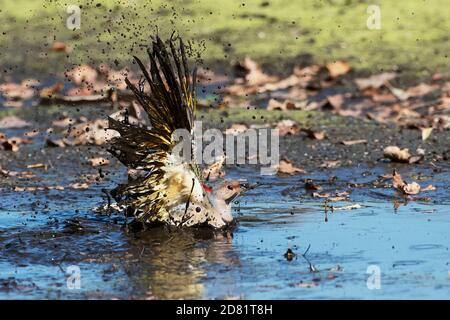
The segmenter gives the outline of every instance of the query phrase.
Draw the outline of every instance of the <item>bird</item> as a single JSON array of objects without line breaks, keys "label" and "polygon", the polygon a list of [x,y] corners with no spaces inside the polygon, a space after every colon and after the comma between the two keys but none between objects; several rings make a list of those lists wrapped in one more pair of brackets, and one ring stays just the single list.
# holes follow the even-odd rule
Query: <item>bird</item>
[{"label": "bird", "polygon": [[[133,56],[142,73],[141,81],[135,86],[127,77],[125,81],[150,120],[150,126],[147,127],[129,123],[126,118],[122,121],[108,117],[109,128],[116,131],[120,134],[111,140],[108,151],[130,170],[138,170],[141,174],[124,184],[120,184],[110,192],[120,208],[125,208],[127,216],[131,216],[142,225],[163,224],[183,227],[206,226],[221,229],[234,224],[231,208],[232,201],[245,190],[245,184],[238,181],[224,181],[215,189],[207,185],[200,168],[194,159],[183,159],[173,151],[174,147],[179,141],[175,139],[173,134],[176,129],[184,129],[193,134],[195,124],[196,94],[196,68],[190,73],[185,45],[181,37],[172,36],[165,42],[158,36],[154,37],[147,51],[150,62],[149,70],[138,57]],[[190,147],[195,148],[193,139]],[[145,90],[146,84],[149,90]]]}]

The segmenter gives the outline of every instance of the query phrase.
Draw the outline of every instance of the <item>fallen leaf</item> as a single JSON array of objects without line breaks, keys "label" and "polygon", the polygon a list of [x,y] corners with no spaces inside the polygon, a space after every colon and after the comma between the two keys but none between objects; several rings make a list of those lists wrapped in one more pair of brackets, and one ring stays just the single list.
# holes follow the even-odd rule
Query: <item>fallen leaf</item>
[{"label": "fallen leaf", "polygon": [[400,189],[406,194],[413,195],[418,194],[421,190],[421,189],[420,185],[415,182],[411,182],[413,183],[408,183],[404,184],[402,188]]},{"label": "fallen leaf", "polygon": [[89,188],[89,184],[85,183],[73,183],[69,185],[70,188],[77,189],[87,189]]},{"label": "fallen leaf", "polygon": [[359,204],[353,204],[351,205],[344,206],[338,207],[331,207],[332,211],[346,210],[350,210],[359,209],[363,207]]},{"label": "fallen leaf", "polygon": [[15,116],[7,116],[0,119],[0,128],[3,129],[18,128],[22,128],[31,126],[31,123],[28,122]]},{"label": "fallen leaf", "polygon": [[326,66],[326,67],[329,73],[332,78],[336,78],[337,77],[348,73],[351,69],[350,65],[347,62],[343,61],[335,61],[337,62],[329,63]]},{"label": "fallen leaf", "polygon": [[75,84],[80,85],[83,83],[89,84],[93,84],[97,79],[98,74],[97,70],[96,70],[90,66],[85,64],[76,67],[72,69],[65,72],[65,75],[71,79]]},{"label": "fallen leaf", "polygon": [[243,133],[248,130],[248,127],[244,124],[233,124],[231,127],[225,130],[225,134],[236,135]]},{"label": "fallen leaf", "polygon": [[270,76],[264,73],[261,68],[255,61],[248,57],[247,56],[241,64],[241,66],[247,73],[245,77],[246,82],[250,85],[259,85],[264,84],[269,82],[273,82],[278,80],[278,78],[273,76]]},{"label": "fallen leaf", "polygon": [[98,166],[102,166],[107,165],[111,162],[107,159],[102,157],[96,157],[94,158],[88,159],[89,163],[93,166],[95,167]]},{"label": "fallen leaf", "polygon": [[279,136],[292,135],[294,135],[300,132],[300,128],[296,121],[286,119],[277,123],[276,127],[274,128],[278,130],[278,132]]},{"label": "fallen leaf", "polygon": [[285,160],[280,160],[280,162],[278,166],[278,173],[287,174],[293,174],[302,173],[306,173],[306,171],[300,168],[294,166],[291,161],[284,159]]},{"label": "fallen leaf", "polygon": [[321,194],[317,192],[313,192],[312,195],[315,198],[327,198],[331,196],[329,193]]},{"label": "fallen leaf", "polygon": [[45,145],[48,147],[58,147],[63,148],[67,146],[72,145],[72,143],[69,143],[67,139],[58,139],[54,140],[47,137],[46,139],[45,137]]},{"label": "fallen leaf", "polygon": [[432,132],[433,128],[431,127],[429,128],[423,128],[421,129],[422,139],[424,141],[428,139]]},{"label": "fallen leaf", "polygon": [[340,166],[342,162],[339,160],[325,160],[320,166],[320,167],[325,168],[335,168]]},{"label": "fallen leaf", "polygon": [[430,191],[435,191],[436,189],[436,187],[432,185],[429,185],[424,188],[421,188],[421,192]]},{"label": "fallen leaf", "polygon": [[52,86],[43,88],[39,92],[39,96],[42,98],[51,98],[55,95],[59,93],[63,90],[64,86],[64,84],[59,82]]},{"label": "fallen leaf", "polygon": [[6,99],[11,100],[27,100],[33,98],[35,94],[35,88],[38,84],[37,80],[31,79],[22,81],[21,83],[4,83],[0,85],[0,92]]},{"label": "fallen leaf", "polygon": [[55,41],[52,45],[52,51],[57,52],[69,53],[73,50],[71,48],[64,43],[59,41]]},{"label": "fallen leaf", "polygon": [[285,111],[288,110],[292,110],[296,109],[296,104],[288,100],[283,101],[285,102],[280,102],[274,99],[270,99],[267,106],[267,110],[281,110]]},{"label": "fallen leaf", "polygon": [[325,131],[315,131],[309,128],[302,128],[301,131],[306,133],[309,138],[317,140],[322,140],[326,138],[326,134]]},{"label": "fallen leaf", "polygon": [[308,179],[305,181],[304,188],[307,190],[313,190],[315,191],[323,189],[320,186],[316,185],[312,179]]},{"label": "fallen leaf", "polygon": [[395,146],[389,146],[385,148],[383,152],[384,156],[385,157],[393,161],[398,162],[408,162],[408,161],[411,156],[408,149],[407,148],[401,149],[399,147]]},{"label": "fallen leaf", "polygon": [[208,181],[210,180],[212,181],[217,179],[217,178],[225,176],[225,172],[221,170],[226,159],[226,157],[225,156],[221,156],[218,160],[203,170],[203,175],[204,179]]},{"label": "fallen leaf", "polygon": [[366,144],[367,142],[368,141],[364,139],[360,139],[358,140],[350,140],[342,141],[341,143],[347,146],[349,146],[357,144]]},{"label": "fallen leaf", "polygon": [[44,168],[42,169],[46,170],[48,169],[48,165],[47,164],[39,163],[35,163],[37,164],[33,164],[27,165],[27,168],[33,168],[35,169],[40,168]]},{"label": "fallen leaf", "polygon": [[368,88],[372,88],[377,89],[384,85],[389,81],[395,78],[396,77],[396,73],[391,73],[385,72],[387,73],[383,73],[376,75],[374,75],[368,78],[359,78],[354,80],[356,84],[360,90],[364,90]]},{"label": "fallen leaf", "polygon": [[434,186],[430,185],[425,188],[422,189],[420,185],[419,184],[415,182],[407,183],[403,180],[400,174],[395,170],[394,170],[392,175],[393,181],[393,187],[397,189],[403,193],[407,195],[415,195],[421,192],[422,191],[433,191],[436,189]]},{"label": "fallen leaf", "polygon": [[342,94],[333,94],[335,95],[331,95],[327,96],[327,102],[335,109],[340,109],[342,106],[344,102],[344,95]]}]

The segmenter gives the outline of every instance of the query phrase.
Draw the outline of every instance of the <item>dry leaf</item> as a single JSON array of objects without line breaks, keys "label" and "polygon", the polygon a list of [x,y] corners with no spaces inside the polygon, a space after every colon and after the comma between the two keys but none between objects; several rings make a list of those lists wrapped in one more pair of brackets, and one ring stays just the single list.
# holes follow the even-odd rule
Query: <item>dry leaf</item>
[{"label": "dry leaf", "polygon": [[358,140],[350,140],[342,141],[341,143],[347,146],[349,146],[357,144],[366,144],[367,142],[368,141],[364,139],[360,139]]},{"label": "dry leaf", "polygon": [[435,191],[436,189],[436,187],[432,185],[428,185],[427,187],[423,188],[421,188],[421,192],[430,191]]},{"label": "dry leaf", "polygon": [[389,146],[385,148],[383,152],[384,156],[385,157],[393,161],[400,162],[408,162],[408,161],[411,156],[408,149],[407,148],[401,149],[399,147],[395,146]]},{"label": "dry leaf", "polygon": [[278,173],[287,174],[293,174],[302,173],[306,173],[306,171],[300,168],[296,167],[288,160],[280,160],[280,162],[278,166]]},{"label": "dry leaf", "polygon": [[415,182],[410,183],[404,184],[402,188],[401,189],[405,194],[412,195],[418,194],[421,190],[421,189],[420,185]]},{"label": "dry leaf", "polygon": [[241,64],[241,67],[245,69],[247,72],[246,76],[245,74],[245,79],[248,84],[254,86],[276,81],[278,80],[278,78],[273,76],[270,76],[264,73],[260,67],[255,61],[248,57],[247,56]]},{"label": "dry leaf", "polygon": [[421,129],[422,139],[424,141],[428,139],[432,132],[433,128],[431,127],[429,128],[423,128]]},{"label": "dry leaf", "polygon": [[331,95],[327,96],[327,102],[335,109],[340,109],[342,106],[344,102],[344,95],[342,94],[333,94],[335,95]]},{"label": "dry leaf", "polygon": [[42,169],[46,170],[48,169],[48,165],[47,164],[39,163],[35,163],[37,164],[33,164],[27,165],[27,168],[33,168],[35,169],[40,168],[44,168]]},{"label": "dry leaf", "polygon": [[368,88],[372,88],[376,89],[380,88],[380,87],[396,77],[396,73],[381,73],[381,74],[370,76],[372,77],[366,78],[359,78],[354,80],[356,84],[360,90],[364,90]]},{"label": "dry leaf", "polygon": [[221,156],[216,162],[212,164],[207,168],[206,167],[203,171],[203,176],[205,180],[216,180],[217,178],[225,176],[225,172],[221,170],[226,159],[226,157],[225,156]]},{"label": "dry leaf", "polygon": [[95,167],[98,166],[102,166],[107,165],[111,162],[107,159],[102,157],[96,157],[88,160],[91,165]]},{"label": "dry leaf", "polygon": [[283,101],[285,102],[280,102],[274,99],[270,99],[267,106],[267,110],[283,110],[283,111],[287,110],[291,110],[296,109],[296,104],[288,100]]},{"label": "dry leaf", "polygon": [[66,76],[70,78],[75,84],[80,85],[83,83],[89,84],[93,84],[96,80],[98,75],[97,71],[95,69],[88,65],[82,65],[74,68],[70,70],[65,72]]},{"label": "dry leaf", "polygon": [[18,128],[22,128],[31,126],[31,123],[28,122],[15,116],[7,116],[0,119],[0,128],[3,129]]},{"label": "dry leaf", "polygon": [[329,63],[326,66],[326,67],[329,73],[332,78],[335,78],[342,75],[346,74],[350,71],[351,67],[350,66],[347,62],[343,61],[335,61],[337,62]]},{"label": "dry leaf", "polygon": [[397,189],[403,193],[407,195],[415,195],[423,191],[431,191],[435,190],[435,187],[431,185],[427,186],[427,187],[422,189],[419,184],[415,182],[409,183],[404,182],[400,174],[395,170],[394,171],[392,176],[393,180],[393,187]]},{"label": "dry leaf", "polygon": [[351,204],[353,205],[349,205],[340,207],[332,207],[332,211],[345,210],[350,210],[359,209],[363,207],[359,204]]},{"label": "dry leaf", "polygon": [[233,124],[231,127],[225,130],[225,134],[236,135],[243,133],[248,130],[248,127],[244,124]]},{"label": "dry leaf", "polygon": [[281,121],[277,123],[276,127],[274,128],[278,130],[278,132],[279,136],[292,135],[294,135],[300,132],[300,127],[295,121],[287,119]]},{"label": "dry leaf", "polygon": [[85,183],[73,183],[69,185],[70,188],[77,189],[87,189],[89,188],[89,184]]},{"label": "dry leaf", "polygon": [[309,179],[308,178],[305,182],[304,187],[306,190],[311,190],[315,191],[323,189],[321,187],[315,184],[314,184],[313,180]]},{"label": "dry leaf", "polygon": [[62,42],[57,41],[52,44],[52,51],[58,52],[69,53],[73,50],[72,49],[64,43]]},{"label": "dry leaf", "polygon": [[308,128],[302,128],[301,131],[306,133],[309,138],[317,140],[322,140],[326,138],[326,133],[323,131],[313,131],[312,129]]},{"label": "dry leaf", "polygon": [[335,168],[341,166],[341,161],[339,160],[325,160],[320,166],[320,167],[325,168]]}]

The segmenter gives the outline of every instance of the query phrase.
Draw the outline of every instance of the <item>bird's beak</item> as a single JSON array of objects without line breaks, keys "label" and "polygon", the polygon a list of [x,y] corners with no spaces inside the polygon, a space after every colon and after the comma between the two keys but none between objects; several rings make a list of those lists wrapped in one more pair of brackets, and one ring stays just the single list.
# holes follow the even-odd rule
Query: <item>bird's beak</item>
[{"label": "bird's beak", "polygon": [[225,200],[225,202],[227,205],[231,203],[239,194],[239,192],[235,192],[232,196]]}]

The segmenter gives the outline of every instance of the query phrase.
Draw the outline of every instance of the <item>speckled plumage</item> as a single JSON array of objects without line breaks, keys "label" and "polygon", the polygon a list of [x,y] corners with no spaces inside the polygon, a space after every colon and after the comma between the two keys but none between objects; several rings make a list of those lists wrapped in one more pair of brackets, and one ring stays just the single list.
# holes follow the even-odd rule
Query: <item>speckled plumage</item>
[{"label": "speckled plumage", "polygon": [[113,139],[110,144],[110,152],[129,168],[143,171],[144,175],[126,184],[120,185],[111,192],[119,205],[132,212],[137,221],[146,223],[161,222],[174,225],[187,226],[206,224],[216,227],[223,227],[227,222],[213,204],[216,200],[204,191],[200,169],[194,161],[187,162],[170,153],[177,142],[171,137],[175,129],[181,128],[193,132],[195,106],[196,106],[195,86],[196,72],[190,75],[184,45],[180,38],[178,47],[174,39],[170,39],[167,46],[158,36],[148,51],[150,62],[150,71],[144,65],[138,58],[134,57],[142,72],[145,80],[150,88],[150,92],[145,92],[143,83],[137,87],[126,78],[127,85],[134,93],[138,101],[148,115],[151,125],[150,129],[109,118],[109,127],[119,132],[120,136]]}]

